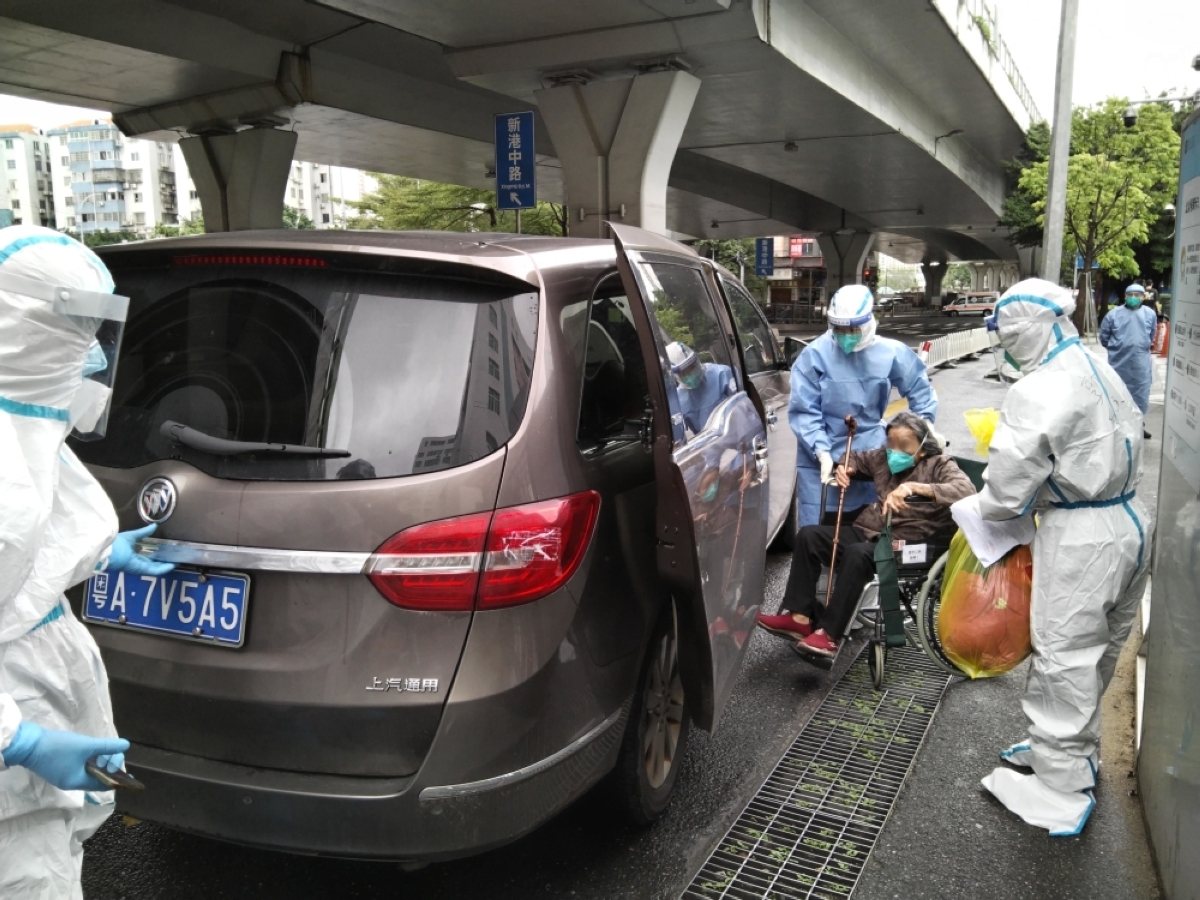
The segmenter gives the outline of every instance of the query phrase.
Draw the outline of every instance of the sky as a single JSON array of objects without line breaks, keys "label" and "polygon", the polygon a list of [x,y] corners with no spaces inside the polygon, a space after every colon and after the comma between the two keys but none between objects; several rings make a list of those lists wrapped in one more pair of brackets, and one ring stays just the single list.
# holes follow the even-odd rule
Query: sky
[{"label": "sky", "polygon": [[[1156,96],[1164,90],[1190,95],[1200,89],[1200,74],[1191,68],[1192,59],[1200,53],[1200,1],[1188,0],[1079,0],[1080,11],[1073,96],[1075,105],[1091,105],[1111,96],[1126,96],[1133,100]],[[991,0],[998,12],[1000,34],[1011,51],[1043,117],[1052,115],[1060,4],[1051,0]],[[0,124],[28,123],[46,129],[72,120],[107,115],[101,111],[62,106],[0,94]]]},{"label": "sky", "polygon": [[[1192,59],[1200,54],[1200,2],[1192,0],[1080,0],[1073,93],[1074,105],[1092,105],[1114,95],[1143,100],[1170,89],[1173,96],[1194,94],[1200,87],[1200,74],[1191,68]],[[1044,118],[1052,115],[1061,3],[1051,0],[992,0],[998,13],[1000,35],[1006,43]]]}]

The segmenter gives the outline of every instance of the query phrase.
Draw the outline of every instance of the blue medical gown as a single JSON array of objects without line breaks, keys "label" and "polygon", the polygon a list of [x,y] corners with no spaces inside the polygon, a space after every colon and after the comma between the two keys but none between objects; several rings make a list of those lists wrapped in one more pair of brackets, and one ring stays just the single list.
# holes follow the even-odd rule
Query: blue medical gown
[{"label": "blue medical gown", "polygon": [[677,391],[679,407],[687,427],[693,435],[703,431],[709,418],[718,405],[736,392],[732,370],[727,366],[715,363],[703,363],[705,375],[703,383],[695,389],[689,389],[678,384]]},{"label": "blue medical gown", "polygon": [[1108,362],[1128,388],[1136,404],[1144,415],[1148,410],[1150,389],[1152,381],[1152,361],[1150,353],[1157,325],[1157,318],[1153,311],[1143,306],[1133,309],[1122,306],[1112,310],[1105,315],[1100,327],[1100,343],[1108,352]]},{"label": "blue medical gown", "polygon": [[[818,524],[821,488],[817,452],[829,451],[838,465],[845,453],[847,433],[844,416],[853,414],[859,423],[852,449],[862,452],[884,446],[887,437],[882,422],[893,386],[908,401],[911,412],[932,422],[938,404],[924,364],[914,351],[899,341],[880,337],[864,349],[847,355],[838,347],[829,331],[812,342],[800,355],[792,367],[789,421],[798,439],[797,467],[800,507],[799,526]],[[845,510],[855,509],[878,499],[872,482],[855,480],[846,491]],[[828,508],[837,508],[838,489],[829,491]]]}]

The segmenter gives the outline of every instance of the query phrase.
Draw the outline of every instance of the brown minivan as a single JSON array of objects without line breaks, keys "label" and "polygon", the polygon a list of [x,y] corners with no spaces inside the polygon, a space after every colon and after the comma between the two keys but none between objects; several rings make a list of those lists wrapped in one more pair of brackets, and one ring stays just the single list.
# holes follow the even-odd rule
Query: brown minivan
[{"label": "brown minivan", "polygon": [[736,278],[688,248],[632,227],[613,226],[614,242],[491,234],[283,231],[217,234],[106,247],[101,252],[130,308],[107,438],[75,446],[114,500],[124,529],[157,522],[156,555],[179,564],[169,576],[99,575],[72,599],[104,651],[119,731],[133,743],[128,762],[148,789],[119,798],[123,812],[183,830],[275,849],[362,858],[433,859],[466,855],[508,842],[536,827],[601,779],[639,822],[653,821],[670,799],[691,724],[714,729],[737,674],[762,595],[766,544],[794,519],[795,441],[787,425],[788,367],[764,318]]}]

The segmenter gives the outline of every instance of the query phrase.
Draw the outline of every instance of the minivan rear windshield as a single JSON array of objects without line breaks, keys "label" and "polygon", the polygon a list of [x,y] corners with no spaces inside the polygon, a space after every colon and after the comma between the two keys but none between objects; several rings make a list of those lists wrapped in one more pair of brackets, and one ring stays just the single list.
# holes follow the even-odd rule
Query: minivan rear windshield
[{"label": "minivan rear windshield", "polygon": [[[131,298],[106,439],[72,445],[85,463],[126,469],[177,457],[216,477],[256,480],[368,479],[422,474],[466,464],[494,452],[511,438],[523,419],[532,372],[539,304],[537,292],[482,279],[254,265],[175,266],[124,270],[115,264],[116,291]],[[328,458],[274,453],[220,453],[173,440],[161,428],[168,420],[218,440],[338,448],[349,453]]]}]

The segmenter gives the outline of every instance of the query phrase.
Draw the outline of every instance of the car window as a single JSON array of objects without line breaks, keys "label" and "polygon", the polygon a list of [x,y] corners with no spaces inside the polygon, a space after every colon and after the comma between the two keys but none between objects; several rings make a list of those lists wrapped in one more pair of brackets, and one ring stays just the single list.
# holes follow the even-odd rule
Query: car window
[{"label": "car window", "polygon": [[[270,265],[184,265],[126,271],[113,267],[118,291],[132,298],[112,402],[111,426],[105,439],[76,447],[84,462],[120,468],[137,467],[158,460],[180,458],[217,477],[257,480],[323,480],[395,477],[447,469],[480,459],[507,443],[523,419],[532,371],[539,301],[538,294],[469,280]],[[221,439],[345,449],[350,456],[324,459],[268,454],[213,455],[176,443],[159,432],[167,419]]]},{"label": "car window", "polygon": [[742,348],[747,375],[752,376],[761,372],[774,370],[779,359],[773,334],[757,306],[742,286],[722,273],[721,282],[728,299]]},{"label": "car window", "polygon": [[724,329],[700,269],[666,262],[642,260],[634,267],[647,295],[658,332],[658,346],[671,416],[673,438],[677,445],[684,443],[707,428],[714,413],[724,400],[740,391],[740,383],[725,340]]},{"label": "car window", "polygon": [[586,328],[584,332],[583,375],[578,432],[579,443],[592,446],[601,444],[624,431],[626,422],[640,420],[646,407],[648,390],[646,368],[628,298],[619,277],[614,276],[602,282],[587,305]]}]

